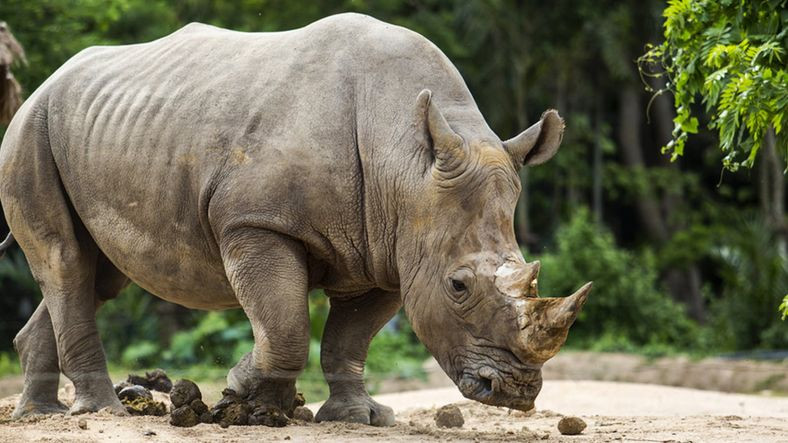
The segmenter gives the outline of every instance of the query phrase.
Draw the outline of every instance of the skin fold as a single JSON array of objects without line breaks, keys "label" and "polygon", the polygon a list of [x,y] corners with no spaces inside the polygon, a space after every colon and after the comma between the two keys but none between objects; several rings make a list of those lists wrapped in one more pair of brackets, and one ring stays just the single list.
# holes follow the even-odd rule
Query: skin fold
[{"label": "skin fold", "polygon": [[395,421],[391,409],[372,401],[363,384],[363,367],[370,340],[402,305],[417,334],[466,396],[490,404],[529,409],[540,389],[542,363],[556,353],[591,286],[585,286],[570,298],[536,298],[537,263],[525,263],[515,240],[512,219],[520,186],[517,169],[547,161],[559,148],[564,122],[550,110],[532,128],[503,142],[488,127],[458,71],[438,48],[414,32],[358,14],[339,14],[290,32],[246,34],[194,23],[152,43],[86,49],[67,62],[26,101],[11,123],[0,148],[0,201],[10,227],[42,289],[44,300],[15,340],[25,375],[25,389],[13,416],[66,411],[55,396],[60,371],[75,383],[73,414],[107,408],[119,414],[125,413],[112,388],[95,322],[95,311],[131,280],[162,299],[196,309],[242,308],[251,322],[256,346],[228,373],[228,386],[242,394],[251,393],[291,414],[297,376],[306,364],[309,342],[307,292],[315,287],[325,289],[331,303],[320,360],[332,394],[316,418],[388,425]]}]

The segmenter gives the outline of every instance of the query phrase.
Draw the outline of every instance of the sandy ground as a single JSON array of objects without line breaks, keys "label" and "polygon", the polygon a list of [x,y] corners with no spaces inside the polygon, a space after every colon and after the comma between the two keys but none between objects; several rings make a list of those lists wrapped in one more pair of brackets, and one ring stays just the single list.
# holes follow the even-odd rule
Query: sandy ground
[{"label": "sandy ground", "polygon": [[[378,401],[393,407],[397,415],[396,427],[383,428],[335,423],[324,424],[296,423],[283,428],[237,427],[222,429],[217,425],[202,425],[185,429],[169,426],[167,417],[116,417],[100,413],[76,417],[54,416],[12,422],[8,420],[16,395],[0,399],[0,441],[46,441],[50,442],[119,441],[167,442],[180,440],[197,441],[369,441],[533,441],[675,441],[788,442],[788,398],[756,396],[641,384],[591,381],[546,381],[535,410],[528,413],[486,406],[463,400],[456,388],[441,388],[377,396]],[[435,407],[451,403],[458,404],[465,418],[464,428],[450,430],[437,428],[434,423]],[[561,415],[575,415],[584,419],[588,426],[581,436],[561,436],[556,427]],[[86,419],[87,429],[79,429],[79,418]],[[309,404],[312,410],[317,411],[318,404]]]}]

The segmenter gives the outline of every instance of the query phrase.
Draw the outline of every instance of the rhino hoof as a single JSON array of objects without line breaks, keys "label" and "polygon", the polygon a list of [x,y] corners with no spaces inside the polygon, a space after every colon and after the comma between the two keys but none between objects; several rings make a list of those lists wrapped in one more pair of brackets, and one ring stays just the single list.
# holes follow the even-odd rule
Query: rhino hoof
[{"label": "rhino hoof", "polygon": [[367,395],[364,396],[330,397],[320,409],[315,417],[315,421],[319,422],[330,421],[337,421],[366,424],[374,426],[392,426],[396,423],[393,411],[390,407],[382,405],[374,401]]}]

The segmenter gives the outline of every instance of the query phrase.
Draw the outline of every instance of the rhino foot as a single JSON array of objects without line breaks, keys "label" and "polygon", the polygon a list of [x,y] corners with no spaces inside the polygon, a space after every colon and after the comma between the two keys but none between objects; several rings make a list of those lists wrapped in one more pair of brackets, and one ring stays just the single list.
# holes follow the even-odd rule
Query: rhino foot
[{"label": "rhino foot", "polygon": [[77,399],[69,411],[69,415],[76,415],[93,412],[97,412],[105,410],[114,415],[121,416],[126,416],[130,415],[123,404],[116,397],[113,399],[109,399],[105,401],[101,401],[96,399]]},{"label": "rhino foot", "polygon": [[49,402],[45,402],[25,401],[23,398],[17,405],[11,416],[12,419],[17,419],[25,417],[39,415],[64,414],[68,412],[68,407],[59,401]]},{"label": "rhino foot", "polygon": [[333,421],[337,421],[366,424],[374,426],[392,426],[396,423],[393,411],[390,407],[380,404],[373,400],[366,394],[360,395],[341,395],[331,396],[323,405],[318,412],[315,418],[316,422]]}]

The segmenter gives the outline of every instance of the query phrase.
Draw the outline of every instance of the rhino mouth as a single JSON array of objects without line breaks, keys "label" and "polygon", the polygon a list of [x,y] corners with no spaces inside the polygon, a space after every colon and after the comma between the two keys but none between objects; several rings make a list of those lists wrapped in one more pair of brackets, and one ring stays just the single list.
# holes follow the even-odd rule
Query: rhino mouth
[{"label": "rhino mouth", "polygon": [[[515,358],[513,354],[506,352],[515,360],[505,364],[500,358],[491,359],[495,364],[481,364],[477,361],[467,365],[461,372],[456,383],[461,393],[467,398],[486,404],[494,406],[501,406],[526,411],[534,408],[534,402],[542,387],[541,365],[525,365]],[[497,350],[496,354],[500,354],[502,350]]]}]

